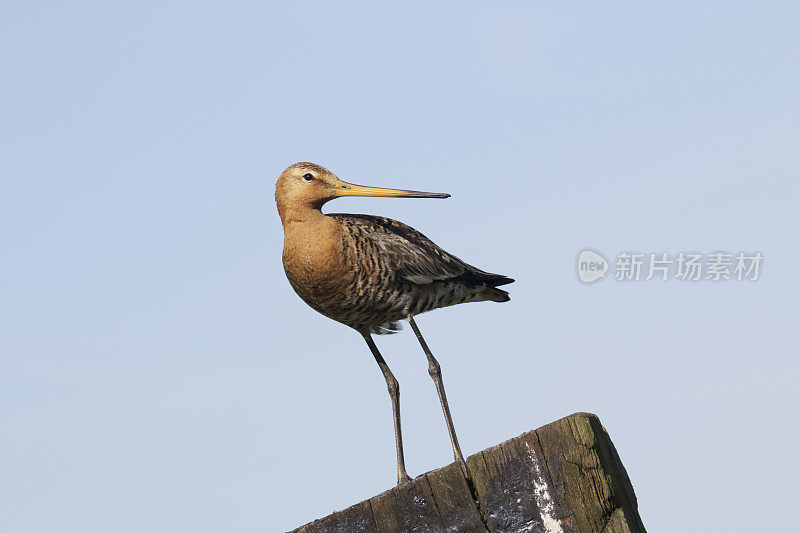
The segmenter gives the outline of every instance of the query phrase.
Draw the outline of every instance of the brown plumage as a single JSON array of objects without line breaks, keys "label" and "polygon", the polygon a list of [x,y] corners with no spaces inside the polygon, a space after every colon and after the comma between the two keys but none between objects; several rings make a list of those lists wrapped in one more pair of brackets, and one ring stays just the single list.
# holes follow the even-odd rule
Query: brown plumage
[{"label": "brown plumage", "polygon": [[[288,168],[278,181],[276,197],[285,232],[283,262],[286,274],[293,288],[306,303],[322,314],[360,331],[383,333],[397,331],[397,321],[438,308],[468,302],[487,301],[504,302],[510,299],[507,292],[495,287],[514,282],[506,276],[486,272],[470,265],[442,249],[421,233],[407,225],[392,219],[370,215],[342,214],[323,215],[319,209],[330,197],[325,196],[315,201],[303,197],[305,205],[287,205],[299,194],[292,189],[310,187],[317,180],[330,180],[335,188],[334,175],[322,167],[308,163],[298,163]],[[306,182],[302,177],[309,171],[317,175],[312,182]]]},{"label": "brown plumage", "polygon": [[322,214],[321,207],[327,202],[340,196],[365,196],[447,198],[447,194],[366,187],[344,182],[325,168],[311,163],[295,163],[282,173],[276,184],[276,200],[284,231],[283,265],[291,286],[309,306],[326,316],[356,329],[365,338],[387,380],[393,405],[398,458],[398,481],[407,480],[403,463],[400,431],[397,383],[374,345],[370,335],[399,331],[399,320],[409,320],[428,358],[430,371],[439,391],[456,458],[466,471],[450,417],[438,367],[412,317],[434,309],[462,303],[484,301],[505,302],[510,299],[507,292],[496,287],[515,281],[505,276],[489,273],[470,265],[442,249],[418,231],[398,221],[378,216],[350,214]]}]

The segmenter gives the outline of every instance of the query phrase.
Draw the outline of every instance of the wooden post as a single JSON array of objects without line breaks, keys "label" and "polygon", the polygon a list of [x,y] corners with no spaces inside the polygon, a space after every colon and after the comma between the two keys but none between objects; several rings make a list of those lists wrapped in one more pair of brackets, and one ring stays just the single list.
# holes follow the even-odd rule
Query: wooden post
[{"label": "wooden post", "polygon": [[577,413],[470,456],[466,461],[471,480],[467,481],[455,463],[420,476],[407,485],[394,488],[367,500],[296,529],[294,533],[404,532],[579,533],[644,533],[645,529],[638,514],[635,495],[624,467],[608,435],[594,414]]}]

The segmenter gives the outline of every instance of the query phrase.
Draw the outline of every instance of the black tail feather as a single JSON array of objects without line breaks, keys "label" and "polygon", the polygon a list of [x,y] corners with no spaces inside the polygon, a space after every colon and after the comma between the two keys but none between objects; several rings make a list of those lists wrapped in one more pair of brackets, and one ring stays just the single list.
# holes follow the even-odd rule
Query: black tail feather
[{"label": "black tail feather", "polygon": [[513,283],[515,280],[504,275],[489,273],[476,269],[472,271],[467,271],[455,278],[450,279],[449,281],[462,281],[467,283],[471,283],[487,285],[491,287],[495,287]]},{"label": "black tail feather", "polygon": [[515,280],[511,278],[502,275],[498,275],[497,274],[498,278],[485,282],[492,287],[496,287],[508,284],[515,282]]}]

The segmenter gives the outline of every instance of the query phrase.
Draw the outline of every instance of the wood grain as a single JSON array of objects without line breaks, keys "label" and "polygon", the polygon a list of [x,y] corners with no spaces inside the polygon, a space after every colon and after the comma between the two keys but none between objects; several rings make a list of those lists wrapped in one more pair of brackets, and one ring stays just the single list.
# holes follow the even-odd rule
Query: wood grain
[{"label": "wood grain", "polygon": [[396,487],[367,500],[296,529],[295,533],[396,532],[587,533],[644,533],[645,529],[638,514],[636,498],[628,476],[611,440],[595,414],[577,413],[470,456],[466,461],[471,480],[466,480],[456,464],[429,472],[400,487]]}]

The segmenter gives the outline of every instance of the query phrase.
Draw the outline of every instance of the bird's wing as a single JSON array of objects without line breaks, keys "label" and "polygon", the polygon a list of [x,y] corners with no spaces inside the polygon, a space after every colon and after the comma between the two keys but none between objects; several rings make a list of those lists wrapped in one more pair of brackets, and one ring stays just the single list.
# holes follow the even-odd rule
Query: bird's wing
[{"label": "bird's wing", "polygon": [[455,280],[476,283],[485,283],[493,286],[511,282],[510,278],[486,272],[470,265],[439,247],[424,235],[410,226],[392,219],[370,215],[336,214],[331,215],[344,223],[354,225],[361,234],[371,240],[380,252],[378,261],[382,261],[403,280],[420,285],[426,285],[438,281],[448,281]]}]

